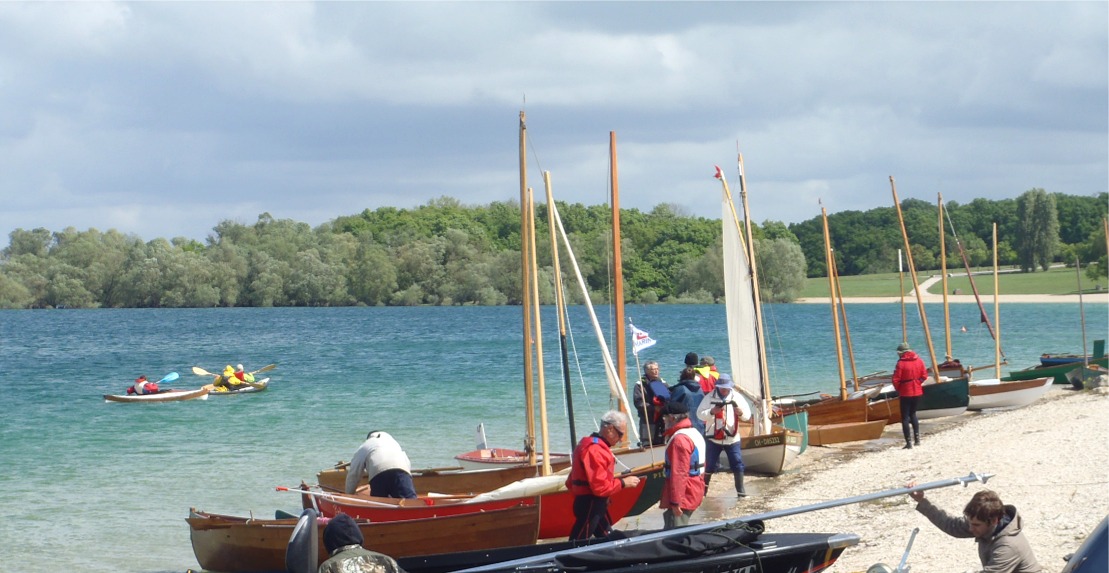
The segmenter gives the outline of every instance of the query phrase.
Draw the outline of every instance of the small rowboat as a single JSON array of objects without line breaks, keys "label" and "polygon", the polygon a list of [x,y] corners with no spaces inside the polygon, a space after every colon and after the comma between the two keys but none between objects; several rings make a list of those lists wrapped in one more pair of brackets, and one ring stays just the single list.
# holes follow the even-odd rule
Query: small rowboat
[{"label": "small rowboat", "polygon": [[184,389],[172,389],[162,390],[156,393],[140,395],[130,395],[126,394],[120,395],[104,395],[105,402],[166,402],[192,400],[197,399],[206,400],[209,394],[209,390],[206,386],[201,388],[192,390]]},{"label": "small rowboat", "polygon": [[[526,451],[504,448],[486,448],[471,451],[456,455],[455,458],[463,468],[472,470],[499,467],[523,466],[529,464],[529,455]],[[570,465],[570,453],[551,453],[550,462],[555,471]],[[536,453],[537,463],[542,463],[543,453]]]},{"label": "small rowboat", "polygon": [[211,385],[213,384],[206,385],[205,388],[209,388],[211,395],[215,396],[254,393],[263,391],[268,387],[269,379],[268,377],[259,381],[251,383],[244,383],[241,387],[234,389],[227,389],[226,387]]}]

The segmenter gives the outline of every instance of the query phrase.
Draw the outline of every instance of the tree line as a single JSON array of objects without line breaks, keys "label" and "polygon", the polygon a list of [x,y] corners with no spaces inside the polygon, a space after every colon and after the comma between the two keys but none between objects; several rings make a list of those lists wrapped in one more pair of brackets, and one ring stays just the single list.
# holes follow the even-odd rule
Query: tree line
[{"label": "tree line", "polygon": [[[385,207],[340,217],[314,228],[304,223],[263,214],[251,225],[228,220],[218,222],[204,242],[183,238],[145,240],[119,231],[16,229],[0,255],[0,308],[311,306],[503,305],[520,303],[520,208],[512,201],[471,207],[445,196],[413,209]],[[950,267],[962,266],[955,245],[961,244],[973,266],[990,261],[991,224],[998,222],[1000,263],[1032,271],[1055,262],[1098,261],[1086,268],[1091,277],[1106,276],[1104,226],[1108,194],[1086,198],[1033,189],[1015,199],[944,205],[952,226],[945,230]],[[723,300],[721,220],[692,216],[673,204],[661,204],[648,211],[621,209],[621,248],[626,302],[714,303]],[[797,297],[807,277],[826,276],[822,222],[819,216],[794,225],[770,220],[754,226],[762,295],[768,301],[787,302]],[[829,214],[830,235],[840,275],[894,272],[902,240],[894,207]],[[592,302],[611,301],[612,250],[610,207],[556,203]],[[939,268],[938,206],[908,198],[901,206],[918,271]],[[536,228],[541,302],[554,302],[553,270],[545,204],[536,206]],[[582,302],[579,288],[567,288],[570,302]],[[565,252],[560,254],[564,274],[571,277]]]}]

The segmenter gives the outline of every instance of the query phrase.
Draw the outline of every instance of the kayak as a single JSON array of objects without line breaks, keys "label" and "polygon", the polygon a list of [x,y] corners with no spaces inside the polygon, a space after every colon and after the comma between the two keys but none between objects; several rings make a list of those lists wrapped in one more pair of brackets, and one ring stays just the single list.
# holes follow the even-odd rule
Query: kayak
[{"label": "kayak", "polygon": [[210,395],[214,396],[221,395],[227,395],[253,393],[264,391],[268,387],[269,377],[252,383],[246,383],[241,387],[236,389],[230,390],[224,387],[219,386],[215,386],[211,384],[204,386],[210,390]]},{"label": "kayak", "polygon": [[117,395],[104,395],[105,402],[164,402],[181,401],[197,399],[206,400],[209,394],[209,390],[206,386],[198,389],[170,389],[162,390],[156,393],[140,395],[129,394]]}]

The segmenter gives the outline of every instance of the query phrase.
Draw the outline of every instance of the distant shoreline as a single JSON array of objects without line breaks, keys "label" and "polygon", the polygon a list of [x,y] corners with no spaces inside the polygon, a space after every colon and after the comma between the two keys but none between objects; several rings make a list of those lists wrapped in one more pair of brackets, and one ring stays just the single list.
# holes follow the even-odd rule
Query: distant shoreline
[{"label": "distant shoreline", "polygon": [[[1015,295],[999,295],[999,303],[1080,303],[1080,296],[1076,294],[1059,295],[1041,294]],[[889,297],[844,297],[844,303],[897,303],[901,301],[900,297],[893,296]],[[1109,303],[1109,292],[1080,295],[1082,303]],[[797,299],[793,302],[803,304],[829,304],[829,297],[806,297]],[[948,295],[948,303],[975,303],[975,297],[971,295]],[[943,295],[929,295],[923,297],[923,303],[943,303]],[[982,295],[982,304],[993,304],[994,295]],[[906,304],[916,304],[916,298],[908,294],[905,298]]]}]

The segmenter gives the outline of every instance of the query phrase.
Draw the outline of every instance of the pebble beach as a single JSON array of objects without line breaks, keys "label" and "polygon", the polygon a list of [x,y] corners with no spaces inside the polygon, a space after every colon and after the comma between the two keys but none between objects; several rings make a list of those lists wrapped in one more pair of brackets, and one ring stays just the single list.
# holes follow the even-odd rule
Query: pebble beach
[{"label": "pebble beach", "polygon": [[[898,424],[888,426],[882,440],[808,449],[788,472],[778,477],[747,477],[749,497],[737,501],[729,479],[714,481],[703,506],[694,517],[695,522],[742,516],[868,494],[889,489],[965,476],[971,473],[994,474],[987,482],[928,490],[927,497],[950,512],[958,515],[971,496],[980,489],[994,489],[1006,504],[1015,505],[1024,520],[1025,532],[1045,572],[1058,572],[1065,564],[1063,557],[1074,551],[1109,511],[1109,401],[1104,388],[1080,391],[1057,385],[1038,401],[1021,409],[985,411],[922,422],[922,445],[905,451]],[[907,562],[917,572],[956,572],[981,570],[974,540],[948,537],[915,511],[915,504],[906,494],[882,499],[770,520],[766,523],[767,531],[851,532],[860,536],[862,542],[846,551],[830,571],[862,572],[875,563],[898,565],[913,529],[920,528]]]}]

